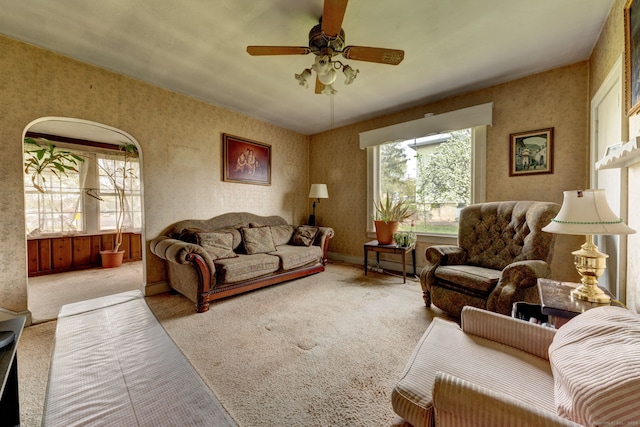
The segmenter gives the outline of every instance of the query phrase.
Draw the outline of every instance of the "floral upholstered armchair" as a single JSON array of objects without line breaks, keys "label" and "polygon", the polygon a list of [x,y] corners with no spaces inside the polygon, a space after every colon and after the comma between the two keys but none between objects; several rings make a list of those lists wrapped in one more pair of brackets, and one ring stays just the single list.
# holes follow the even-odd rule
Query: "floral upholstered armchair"
[{"label": "floral upholstered armchair", "polygon": [[457,246],[447,245],[430,246],[426,251],[427,262],[420,275],[425,304],[434,305],[454,316],[459,317],[463,307],[467,305],[509,315],[515,301],[538,302],[536,287],[537,279],[550,277],[555,234],[547,233],[540,230],[555,217],[561,207],[557,203],[530,201],[505,201],[475,204],[461,210]]}]

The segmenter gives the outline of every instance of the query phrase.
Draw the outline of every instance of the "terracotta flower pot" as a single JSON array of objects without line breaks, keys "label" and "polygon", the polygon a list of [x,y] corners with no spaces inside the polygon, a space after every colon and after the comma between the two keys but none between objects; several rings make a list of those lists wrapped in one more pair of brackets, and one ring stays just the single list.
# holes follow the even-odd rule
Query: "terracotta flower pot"
[{"label": "terracotta flower pot", "polygon": [[119,250],[121,251],[114,252],[110,250],[100,251],[102,263],[102,268],[110,268],[121,267],[123,260],[124,250]]},{"label": "terracotta flower pot", "polygon": [[394,243],[393,234],[398,231],[399,225],[399,221],[391,221],[387,222],[383,221],[374,221],[376,230],[376,234],[377,238],[379,244],[389,245]]}]

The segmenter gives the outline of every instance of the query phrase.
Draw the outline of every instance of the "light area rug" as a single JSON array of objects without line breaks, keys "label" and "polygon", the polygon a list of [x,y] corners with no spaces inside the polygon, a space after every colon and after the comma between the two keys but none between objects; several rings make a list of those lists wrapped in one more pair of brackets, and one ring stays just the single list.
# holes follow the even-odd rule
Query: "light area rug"
[{"label": "light area rug", "polygon": [[[361,267],[344,264],[329,264],[325,272],[214,302],[207,313],[196,313],[194,304],[182,296],[167,293],[146,298],[147,303],[169,334],[228,411],[240,426],[372,426],[399,425],[400,421],[393,412],[390,401],[391,391],[412,351],[434,316],[445,317],[437,308],[424,308],[419,282],[415,279],[403,283],[401,277],[372,273],[365,276]],[[21,426],[40,426],[51,351],[53,344],[56,321],[25,327],[19,346],[19,379],[21,414]]]},{"label": "light area rug", "polygon": [[148,304],[171,336],[240,426],[382,426],[398,423],[390,402],[391,391],[413,349],[437,311],[425,308],[419,283],[415,281],[402,282],[402,278],[370,273],[365,277],[361,268],[344,265],[328,265],[326,272],[212,303],[208,313],[195,314],[193,303],[178,295],[165,294],[147,298]]}]

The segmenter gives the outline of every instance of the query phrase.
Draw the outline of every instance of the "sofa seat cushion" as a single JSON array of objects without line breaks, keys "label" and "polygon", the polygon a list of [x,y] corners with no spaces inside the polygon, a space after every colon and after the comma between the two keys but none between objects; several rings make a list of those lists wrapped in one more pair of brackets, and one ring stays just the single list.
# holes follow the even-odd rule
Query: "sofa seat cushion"
[{"label": "sofa seat cushion", "polygon": [[280,258],[276,256],[267,254],[261,254],[247,255],[241,254],[234,258],[221,259],[214,261],[216,269],[217,284],[229,284],[247,280],[275,272],[280,268]]},{"label": "sofa seat cushion", "polygon": [[590,310],[577,316],[559,328],[549,349],[550,362],[553,370],[555,383],[555,398],[558,414],[582,425],[632,425],[640,423],[640,400],[638,396],[640,389],[640,316],[620,307],[602,306]]},{"label": "sofa seat cushion", "polygon": [[[456,323],[435,318],[417,345],[402,374],[392,391],[392,404],[395,412],[415,427],[431,427],[434,423],[434,417],[432,389],[437,372],[443,372],[493,391],[508,395],[523,402],[555,413],[553,394],[553,379],[548,361],[518,349],[473,335],[464,333]],[[517,372],[517,376],[505,374],[510,372]]]},{"label": "sofa seat cushion", "polygon": [[276,248],[276,251],[269,253],[280,258],[283,271],[284,270],[289,270],[309,264],[313,264],[321,262],[322,256],[322,249],[318,246],[312,246],[308,247],[304,246],[281,245]]},{"label": "sofa seat cushion", "polygon": [[501,276],[502,271],[471,265],[445,265],[437,268],[435,274],[437,278],[444,281],[448,284],[457,285],[461,288],[486,295],[490,293],[496,286]]}]

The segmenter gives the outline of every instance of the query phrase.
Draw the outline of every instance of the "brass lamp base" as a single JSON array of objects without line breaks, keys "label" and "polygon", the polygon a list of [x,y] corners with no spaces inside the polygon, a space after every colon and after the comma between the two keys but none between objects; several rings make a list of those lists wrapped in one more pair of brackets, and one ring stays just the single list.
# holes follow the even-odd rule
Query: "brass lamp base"
[{"label": "brass lamp base", "polygon": [[601,253],[593,242],[593,235],[587,235],[587,241],[582,245],[580,250],[572,252],[574,256],[574,263],[578,273],[582,276],[581,283],[583,284],[571,292],[571,296],[577,299],[598,303],[610,303],[610,297],[601,290],[598,286],[598,279],[604,272],[606,268],[606,261],[608,255]]},{"label": "brass lamp base", "polygon": [[583,284],[577,288],[571,291],[571,295],[573,298],[596,303],[609,304],[612,299],[600,289],[596,286],[588,286]]}]

